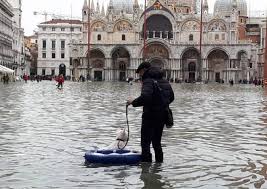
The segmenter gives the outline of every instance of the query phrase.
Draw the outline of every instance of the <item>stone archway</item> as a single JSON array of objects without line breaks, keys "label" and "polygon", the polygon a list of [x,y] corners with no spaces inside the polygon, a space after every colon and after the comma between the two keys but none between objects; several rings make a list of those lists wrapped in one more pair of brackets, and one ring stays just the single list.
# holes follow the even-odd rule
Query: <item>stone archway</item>
[{"label": "stone archway", "polygon": [[227,70],[227,66],[229,61],[229,57],[224,50],[217,49],[210,52],[207,58],[208,62],[208,70],[209,68],[208,80],[217,82],[222,83],[224,83],[226,80],[227,82],[227,74],[226,76]]},{"label": "stone archway", "polygon": [[[172,39],[173,37],[173,29],[172,24],[168,18],[162,15],[157,14],[150,16],[147,20],[146,31],[148,31],[146,38],[155,38]],[[143,39],[144,37],[144,26],[143,24],[142,34],[141,35]]]},{"label": "stone archway", "polygon": [[201,59],[200,54],[197,49],[193,48],[189,49],[188,49],[183,53],[182,58],[182,70],[183,80],[187,82],[194,82],[201,79],[201,71],[202,67],[200,61]]},{"label": "stone archway", "polygon": [[112,62],[113,78],[114,80],[125,81],[128,76],[127,75],[127,69],[130,65],[130,54],[126,48],[122,47],[116,47],[112,52]]},{"label": "stone archway", "polygon": [[105,80],[104,75],[105,60],[105,56],[103,52],[98,49],[95,49],[90,51],[90,56],[92,72],[92,76],[94,81],[100,81]]},{"label": "stone archway", "polygon": [[65,78],[66,74],[66,65],[64,64],[60,64],[59,67],[59,75],[61,75],[62,74]]},{"label": "stone archway", "polygon": [[164,70],[164,74],[165,74],[167,78],[170,78],[171,74],[171,70],[168,66],[169,55],[169,51],[163,44],[159,43],[151,43],[146,47],[145,54],[146,59],[150,62],[152,66],[158,67]]}]

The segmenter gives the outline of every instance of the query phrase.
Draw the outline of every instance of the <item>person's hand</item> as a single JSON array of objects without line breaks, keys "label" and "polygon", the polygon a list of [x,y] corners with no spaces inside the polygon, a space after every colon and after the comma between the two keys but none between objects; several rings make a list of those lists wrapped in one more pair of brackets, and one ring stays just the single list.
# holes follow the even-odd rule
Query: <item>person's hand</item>
[{"label": "person's hand", "polygon": [[131,105],[133,101],[132,99],[128,99],[126,103],[127,105]]}]

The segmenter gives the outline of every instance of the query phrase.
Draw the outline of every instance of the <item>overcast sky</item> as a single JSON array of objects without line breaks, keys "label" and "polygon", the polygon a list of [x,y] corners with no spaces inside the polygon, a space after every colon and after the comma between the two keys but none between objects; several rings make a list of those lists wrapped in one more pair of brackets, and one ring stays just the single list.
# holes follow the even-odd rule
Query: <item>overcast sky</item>
[{"label": "overcast sky", "polygon": [[[69,16],[73,15],[73,17],[81,17],[81,15],[82,11],[81,11],[84,1],[85,0],[22,0],[22,25],[25,31],[25,35],[29,35],[33,34],[33,30],[37,30],[37,24],[44,21],[45,17],[41,15],[38,15],[34,16],[33,13],[35,11],[42,12],[47,11],[45,12],[62,15],[69,15]],[[267,8],[267,0],[247,0],[249,12],[254,12],[260,10],[265,11]],[[213,8],[215,0],[208,0],[210,11],[213,11]],[[103,3],[108,4],[109,0],[98,0],[94,0],[95,4],[98,1],[102,5]],[[140,4],[144,4],[144,0],[139,0]]]}]

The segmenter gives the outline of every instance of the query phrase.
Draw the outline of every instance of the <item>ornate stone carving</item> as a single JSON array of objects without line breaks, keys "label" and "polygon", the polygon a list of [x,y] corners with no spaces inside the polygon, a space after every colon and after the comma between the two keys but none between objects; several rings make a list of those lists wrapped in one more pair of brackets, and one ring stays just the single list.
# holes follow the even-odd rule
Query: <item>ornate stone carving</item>
[{"label": "ornate stone carving", "polygon": [[200,29],[200,24],[198,22],[194,21],[190,20],[192,21],[187,21],[182,27],[182,31],[199,31]]},{"label": "ornate stone carving", "polygon": [[209,25],[209,26],[208,30],[211,31],[226,31],[226,26],[223,22],[219,21],[215,21],[213,22]]},{"label": "ornate stone carving", "polygon": [[106,25],[102,22],[97,22],[92,25],[92,30],[95,31],[99,31],[97,32],[102,31],[106,31]]},{"label": "ornate stone carving", "polygon": [[103,68],[104,66],[104,62],[100,60],[96,60],[92,63],[92,67],[95,68]]},{"label": "ornate stone carving", "polygon": [[128,23],[130,22],[124,21],[119,21],[114,27],[114,32],[118,31],[121,32],[128,32],[133,30],[133,28],[132,24]]},{"label": "ornate stone carving", "polygon": [[149,45],[146,49],[146,56],[150,58],[153,57],[158,57],[169,58],[169,53],[167,49],[163,46],[158,44],[152,44],[154,45]]}]

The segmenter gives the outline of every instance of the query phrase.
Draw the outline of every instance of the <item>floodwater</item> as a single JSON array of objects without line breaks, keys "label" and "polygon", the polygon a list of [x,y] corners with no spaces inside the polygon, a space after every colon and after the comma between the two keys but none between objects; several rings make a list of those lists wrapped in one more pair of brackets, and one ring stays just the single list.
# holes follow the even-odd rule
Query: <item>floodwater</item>
[{"label": "floodwater", "polygon": [[[131,86],[126,83],[98,82],[86,83],[78,83],[66,82],[63,90],[57,90],[54,82],[44,81],[40,83],[33,82],[23,83],[18,82],[7,85],[0,84],[0,189],[57,188],[71,189],[80,188],[116,189],[125,188],[149,188],[153,189],[164,188],[178,188],[187,189],[198,188],[205,189],[246,188],[267,188],[267,94],[263,88],[247,85],[238,85],[232,86],[211,84],[207,85],[181,84],[173,84],[176,98],[172,106],[175,119],[175,126],[171,129],[165,129],[162,141],[165,155],[164,164],[142,164],[134,166],[85,166],[83,157],[86,151],[98,147],[104,147],[115,141],[116,130],[126,126],[125,111],[125,101],[130,96],[136,97],[140,92],[140,86],[137,82]],[[140,151],[140,126],[141,108],[129,107],[130,140],[128,148]]]}]

